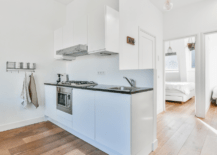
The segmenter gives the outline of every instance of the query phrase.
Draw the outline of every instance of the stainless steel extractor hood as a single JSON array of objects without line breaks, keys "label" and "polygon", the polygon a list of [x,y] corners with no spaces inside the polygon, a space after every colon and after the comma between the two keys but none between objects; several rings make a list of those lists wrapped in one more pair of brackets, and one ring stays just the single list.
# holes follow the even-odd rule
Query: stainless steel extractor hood
[{"label": "stainless steel extractor hood", "polygon": [[57,55],[69,56],[73,57],[77,57],[81,56],[88,55],[88,46],[86,45],[78,45],[74,46],[60,50],[59,50],[55,53],[57,53]]},{"label": "stainless steel extractor hood", "polygon": [[68,57],[78,57],[80,56],[91,55],[89,54],[93,55],[106,56],[114,55],[115,54],[119,54],[117,53],[112,52],[105,50],[107,49],[104,49],[93,51],[89,53],[88,50],[88,46],[86,45],[80,45],[82,44],[70,47],[60,50],[59,50],[55,53],[58,55],[60,55]]}]

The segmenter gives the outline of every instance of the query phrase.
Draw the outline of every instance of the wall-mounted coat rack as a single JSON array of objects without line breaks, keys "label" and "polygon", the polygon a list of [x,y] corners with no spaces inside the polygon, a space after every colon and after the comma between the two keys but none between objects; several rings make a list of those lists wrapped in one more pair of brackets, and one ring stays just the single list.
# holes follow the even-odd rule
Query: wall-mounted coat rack
[{"label": "wall-mounted coat rack", "polygon": [[17,63],[15,62],[6,62],[6,69],[7,73],[9,71],[13,72],[11,71],[18,71],[19,74],[19,71],[31,72],[35,72],[36,68],[36,63],[25,63],[25,64],[22,62]]}]

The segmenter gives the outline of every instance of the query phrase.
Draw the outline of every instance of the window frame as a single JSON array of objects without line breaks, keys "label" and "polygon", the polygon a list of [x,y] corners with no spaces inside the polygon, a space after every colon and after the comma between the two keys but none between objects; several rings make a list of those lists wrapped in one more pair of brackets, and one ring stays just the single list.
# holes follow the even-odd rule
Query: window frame
[{"label": "window frame", "polygon": [[[189,50],[189,62],[188,67],[189,65],[189,71],[195,71],[195,68],[192,68],[192,51]],[[196,55],[196,51],[194,50],[195,51],[195,55]],[[195,67],[196,67],[196,66],[195,65]]]}]

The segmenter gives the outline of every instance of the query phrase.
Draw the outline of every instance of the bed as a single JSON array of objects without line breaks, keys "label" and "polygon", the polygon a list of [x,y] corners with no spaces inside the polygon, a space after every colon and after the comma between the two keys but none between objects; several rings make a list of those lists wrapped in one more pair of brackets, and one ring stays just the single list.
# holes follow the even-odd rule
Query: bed
[{"label": "bed", "polygon": [[195,96],[195,85],[194,83],[184,82],[166,82],[166,101],[181,102],[186,102],[190,99]]}]

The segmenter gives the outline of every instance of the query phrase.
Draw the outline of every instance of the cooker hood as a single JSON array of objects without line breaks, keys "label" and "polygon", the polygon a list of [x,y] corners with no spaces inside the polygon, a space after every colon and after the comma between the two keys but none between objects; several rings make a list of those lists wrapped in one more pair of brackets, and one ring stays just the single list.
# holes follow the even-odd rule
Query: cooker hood
[{"label": "cooker hood", "polygon": [[69,56],[73,57],[77,57],[81,56],[88,55],[88,46],[86,45],[78,45],[70,47],[60,50],[58,50],[57,53],[56,51],[57,55]]},{"label": "cooker hood", "polygon": [[88,47],[89,46],[80,44],[78,45],[77,45],[70,47],[60,50],[59,50],[56,52],[58,56],[59,55],[65,56],[76,57],[83,56],[91,54],[93,54],[101,56],[107,56],[117,54],[117,53],[112,52],[105,50],[107,49],[98,50],[89,53],[88,51]]}]

